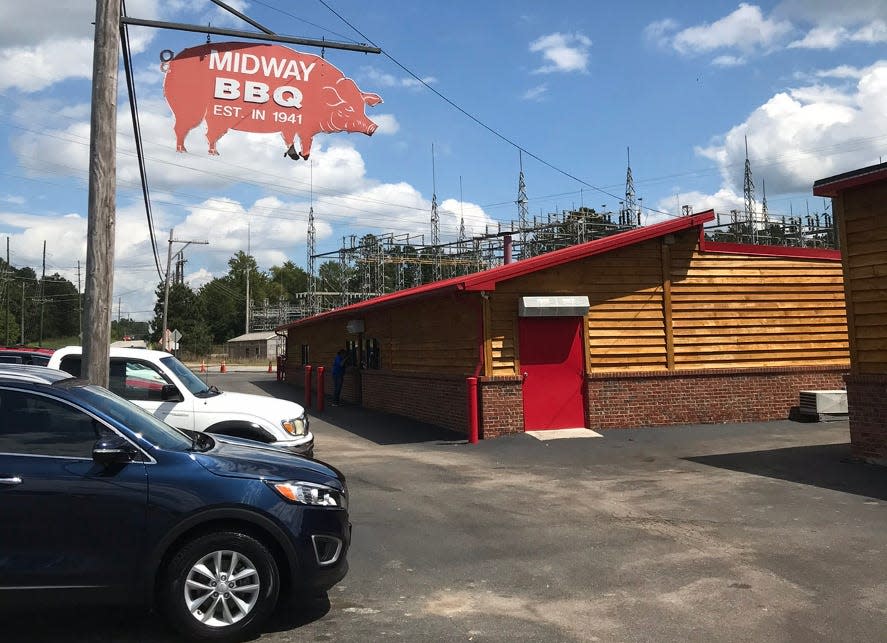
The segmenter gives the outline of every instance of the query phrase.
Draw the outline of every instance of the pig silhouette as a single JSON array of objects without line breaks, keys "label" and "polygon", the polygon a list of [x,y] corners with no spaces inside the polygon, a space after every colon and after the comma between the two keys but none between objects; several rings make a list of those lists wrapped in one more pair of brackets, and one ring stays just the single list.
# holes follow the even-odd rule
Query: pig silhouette
[{"label": "pig silhouette", "polygon": [[[366,116],[365,107],[379,104],[383,101],[377,94],[362,92],[355,83],[323,58],[277,45],[230,42],[201,45],[186,49],[160,65],[165,72],[164,94],[175,118],[176,150],[185,153],[185,136],[205,120],[209,154],[218,156],[217,141],[230,130],[260,133],[280,133],[287,147],[286,154],[295,159],[309,157],[314,136],[319,133],[351,132],[372,135],[379,126]],[[299,140],[300,151],[295,149],[296,136]]]}]

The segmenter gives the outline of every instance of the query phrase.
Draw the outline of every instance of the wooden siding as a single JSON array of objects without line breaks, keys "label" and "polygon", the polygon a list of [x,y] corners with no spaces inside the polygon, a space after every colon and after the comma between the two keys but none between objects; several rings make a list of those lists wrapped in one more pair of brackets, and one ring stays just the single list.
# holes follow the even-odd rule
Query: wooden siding
[{"label": "wooden siding", "polygon": [[288,329],[287,353],[290,359],[299,360],[301,343],[310,345],[310,361],[312,365],[320,364],[330,367],[337,350],[345,347],[345,341],[378,340],[380,349],[381,369],[397,372],[427,372],[457,374],[473,374],[479,360],[480,300],[479,296],[464,296],[457,298],[445,296],[425,300],[407,305],[366,312],[354,317],[364,321],[365,332],[360,335],[348,333],[346,329],[347,319],[334,319]]},{"label": "wooden siding", "polygon": [[[841,265],[837,261],[712,253],[699,251],[697,231],[689,231],[551,269],[543,270],[502,284],[490,294],[492,358],[491,375],[502,376],[519,374],[518,335],[516,326],[519,297],[533,295],[588,295],[590,307],[586,320],[588,373],[808,366],[846,366],[849,358]],[[871,302],[872,315],[883,308],[882,302]]]},{"label": "wooden siding", "polygon": [[[493,375],[515,375],[520,365],[516,351],[517,336],[516,323],[519,297],[537,295],[583,295],[589,297],[590,309],[587,316],[588,370],[592,372],[662,369],[666,367],[666,342],[664,325],[662,273],[660,246],[659,239],[645,242],[632,247],[531,274],[500,285],[491,295],[492,305]],[[685,236],[692,239],[695,235],[691,232]]]},{"label": "wooden siding", "polygon": [[479,338],[481,330],[481,308],[479,296],[464,296],[457,298],[445,296],[425,300],[406,306],[393,307],[366,317],[367,323],[366,337],[376,336],[382,344],[382,368],[397,372],[432,372],[454,374],[472,374],[479,360]]},{"label": "wooden siding", "polygon": [[287,329],[286,353],[288,366],[298,366],[301,362],[301,346],[305,344],[309,345],[309,363],[313,366],[323,365],[330,370],[336,353],[340,349],[345,347],[345,340],[356,340],[358,336],[348,334],[345,327],[345,321],[338,320],[322,324],[318,324]]},{"label": "wooden siding", "polygon": [[709,253],[684,250],[684,256],[673,250],[672,279],[673,328],[675,347],[675,368],[679,370],[713,368],[846,365],[849,355],[841,264],[831,261]]},{"label": "wooden siding", "polygon": [[884,217],[884,205],[887,201],[887,185],[881,184],[850,190],[833,200],[841,229],[841,240],[845,258],[845,271],[851,339],[854,350],[853,371],[857,373],[887,373],[887,221]]}]

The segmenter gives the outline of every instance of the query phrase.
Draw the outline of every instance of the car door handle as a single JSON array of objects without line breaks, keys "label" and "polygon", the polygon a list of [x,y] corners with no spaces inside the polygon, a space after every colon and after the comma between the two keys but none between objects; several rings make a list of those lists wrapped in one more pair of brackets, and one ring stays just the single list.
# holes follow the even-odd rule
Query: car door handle
[{"label": "car door handle", "polygon": [[19,476],[10,476],[0,475],[0,485],[9,485],[9,486],[21,484],[23,479]]}]

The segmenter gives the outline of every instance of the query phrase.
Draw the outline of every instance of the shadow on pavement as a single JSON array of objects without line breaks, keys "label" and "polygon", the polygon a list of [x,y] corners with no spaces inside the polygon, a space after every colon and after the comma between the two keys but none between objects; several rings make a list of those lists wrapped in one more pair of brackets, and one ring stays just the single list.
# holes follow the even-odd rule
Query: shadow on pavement
[{"label": "shadow on pavement", "polygon": [[887,473],[883,468],[855,461],[851,456],[849,444],[827,444],[758,451],[691,457],[685,459],[700,464],[794,482],[887,501]]},{"label": "shadow on pavement", "polygon": [[[180,634],[170,628],[159,614],[146,608],[113,605],[93,604],[75,606],[68,602],[53,602],[46,600],[23,608],[19,605],[0,607],[0,621],[2,625],[0,640],[19,643],[56,643],[60,641],[67,643],[107,642],[120,643],[171,643],[183,640]],[[313,597],[297,599],[281,596],[275,611],[259,631],[259,635],[288,632],[323,618],[331,610],[327,594]],[[243,640],[255,640],[255,635]]]},{"label": "shadow on pavement", "polygon": [[[463,444],[467,442],[467,435],[401,416],[384,413],[364,408],[358,405],[344,403],[339,406],[332,406],[330,399],[326,399],[324,412],[319,412],[314,407],[308,409],[309,415],[355,435],[380,445],[423,443],[431,443],[444,445]],[[256,379],[250,383],[276,398],[289,400],[304,405],[304,395],[302,390],[283,382]]]}]

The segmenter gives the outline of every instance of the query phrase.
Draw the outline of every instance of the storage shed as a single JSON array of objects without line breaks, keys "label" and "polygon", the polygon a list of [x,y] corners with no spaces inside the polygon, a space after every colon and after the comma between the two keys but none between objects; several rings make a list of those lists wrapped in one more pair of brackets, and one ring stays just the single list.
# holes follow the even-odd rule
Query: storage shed
[{"label": "storage shed", "polygon": [[838,223],[840,243],[844,251],[843,267],[849,329],[850,372],[845,379],[846,383],[852,451],[854,455],[870,462],[887,465],[887,162],[816,181],[813,189],[814,195],[831,197],[834,215]]},{"label": "storage shed", "polygon": [[228,360],[257,360],[276,359],[278,354],[282,354],[285,349],[285,340],[273,331],[262,331],[244,334],[228,340],[227,345]]},{"label": "storage shed", "polygon": [[716,243],[705,240],[702,226],[715,217],[710,211],[625,232],[487,270],[389,294],[281,326],[287,333],[287,380],[300,386],[307,365],[330,365],[338,348],[347,348],[355,365],[347,372],[343,399],[464,432],[469,428],[467,378],[477,377],[478,421],[482,438],[537,429],[585,427],[597,429],[786,418],[802,389],[840,388],[849,360],[840,253],[829,250]]}]

